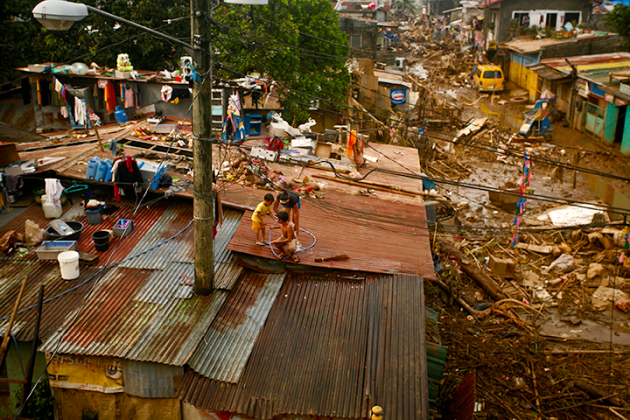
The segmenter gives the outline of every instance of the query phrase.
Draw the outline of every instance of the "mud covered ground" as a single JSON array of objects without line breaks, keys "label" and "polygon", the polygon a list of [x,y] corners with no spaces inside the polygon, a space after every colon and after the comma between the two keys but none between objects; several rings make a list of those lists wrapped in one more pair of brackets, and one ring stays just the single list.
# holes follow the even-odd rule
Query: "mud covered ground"
[{"label": "mud covered ground", "polygon": [[[462,271],[458,261],[435,246],[443,270],[438,273],[439,279],[450,288],[449,294],[429,281],[426,285],[427,305],[440,313],[442,341],[448,348],[448,358],[442,383],[438,417],[449,418],[457,404],[456,389],[470,372],[476,372],[476,417],[498,419],[589,419],[630,418],[630,315],[592,298],[601,285],[630,294],[630,272],[618,262],[624,248],[598,239],[602,228],[572,228],[521,233],[520,242],[557,247],[553,252],[543,254],[509,247],[515,215],[514,210],[502,208],[489,201],[488,192],[455,186],[439,186],[438,191],[453,202],[459,223],[438,228],[438,235],[451,241],[470,258],[473,267],[493,277],[511,299],[526,303],[532,310],[515,307],[483,319],[472,317],[453,297],[460,296],[471,308],[493,302],[484,290]],[[537,163],[533,168],[532,190],[538,195],[588,202],[600,202],[616,208],[630,210],[630,184],[624,180],[566,170],[558,175],[557,166]],[[433,167],[461,182],[497,187],[522,175],[523,159],[497,160],[496,147],[489,151],[464,142],[448,152],[423,162],[429,173]],[[581,152],[579,166],[630,179],[630,159],[619,153],[619,144],[609,146],[556,120],[552,142],[533,147],[539,156],[558,162],[576,163],[577,152]],[[442,93],[450,90],[457,96],[463,119],[488,117],[494,134],[480,137],[477,142],[497,146],[497,138],[516,132],[527,105],[510,103],[510,90],[495,98],[479,97],[473,89],[441,87]],[[487,264],[491,256],[516,261],[516,273],[511,279],[494,276]],[[561,204],[528,199],[524,228],[537,229],[534,217]],[[545,270],[562,253],[574,257],[574,265],[565,273]],[[624,217],[614,212],[608,212],[610,222],[620,222]],[[455,135],[456,127],[439,128],[439,132]],[[599,274],[590,278],[595,263],[603,266]],[[446,142],[436,142],[447,149]],[[543,289],[548,295],[540,298]]]}]

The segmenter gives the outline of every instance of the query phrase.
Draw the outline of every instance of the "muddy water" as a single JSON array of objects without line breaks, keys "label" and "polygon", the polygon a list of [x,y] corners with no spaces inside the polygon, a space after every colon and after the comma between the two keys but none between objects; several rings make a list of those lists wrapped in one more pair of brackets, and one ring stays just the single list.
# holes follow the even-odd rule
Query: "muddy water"
[{"label": "muddy water", "polygon": [[613,207],[629,210],[630,213],[630,199],[623,194],[609,183],[607,178],[603,178],[592,174],[584,174],[590,187],[600,200]]},{"label": "muddy water", "polygon": [[540,333],[557,337],[569,339],[586,340],[599,343],[611,343],[611,330],[610,323],[612,319],[612,343],[615,345],[630,345],[630,328],[623,327],[628,325],[630,318],[627,314],[623,314],[619,311],[615,311],[611,318],[611,309],[599,314],[600,320],[596,321],[583,319],[579,325],[574,325],[569,322],[560,321],[561,316],[556,308],[547,309],[551,314],[547,318],[545,323],[539,329]]}]

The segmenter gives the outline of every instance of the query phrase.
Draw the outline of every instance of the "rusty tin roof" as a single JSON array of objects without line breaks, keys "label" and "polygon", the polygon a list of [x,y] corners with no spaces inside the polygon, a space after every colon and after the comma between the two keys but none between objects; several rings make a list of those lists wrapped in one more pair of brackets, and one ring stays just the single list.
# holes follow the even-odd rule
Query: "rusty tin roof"
[{"label": "rusty tin roof", "polygon": [[[428,393],[423,286],[421,277],[413,275],[370,275],[363,281],[348,281],[296,276],[287,277],[283,285],[240,377],[236,383],[212,379],[192,370],[186,373],[181,393],[184,400],[196,406],[218,412],[225,411],[242,414],[257,419],[271,419],[278,415],[313,416],[340,418],[366,418],[372,405],[382,405],[388,420],[428,419]],[[217,340],[205,353],[220,356],[222,340]],[[228,362],[231,356],[223,354]]]}]

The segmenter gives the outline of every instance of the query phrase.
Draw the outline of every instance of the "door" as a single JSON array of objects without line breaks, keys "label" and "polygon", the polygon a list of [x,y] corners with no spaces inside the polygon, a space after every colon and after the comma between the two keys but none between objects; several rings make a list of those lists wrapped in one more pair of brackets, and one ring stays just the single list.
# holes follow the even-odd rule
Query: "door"
[{"label": "door", "polygon": [[551,29],[556,29],[557,23],[557,13],[548,13],[546,16],[546,27],[553,28]]},{"label": "door", "polygon": [[601,137],[605,113],[605,110],[591,103],[587,103],[586,110],[585,131],[597,137]]}]

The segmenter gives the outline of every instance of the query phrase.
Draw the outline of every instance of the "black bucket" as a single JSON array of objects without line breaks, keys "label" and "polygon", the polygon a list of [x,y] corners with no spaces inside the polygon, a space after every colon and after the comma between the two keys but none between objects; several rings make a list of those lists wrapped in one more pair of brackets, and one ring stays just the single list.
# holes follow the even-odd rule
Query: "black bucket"
[{"label": "black bucket", "polygon": [[98,231],[94,233],[93,232],[92,237],[96,250],[97,251],[102,252],[107,251],[109,247],[110,235],[110,231]]}]

